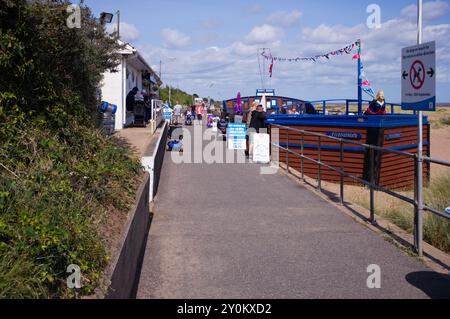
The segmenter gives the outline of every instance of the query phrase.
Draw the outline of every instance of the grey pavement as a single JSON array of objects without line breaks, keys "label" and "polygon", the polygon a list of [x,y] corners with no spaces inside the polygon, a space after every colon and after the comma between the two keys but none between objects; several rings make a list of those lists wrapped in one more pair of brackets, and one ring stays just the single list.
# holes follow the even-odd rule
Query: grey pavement
[{"label": "grey pavement", "polygon": [[[153,220],[148,240],[137,294],[137,298],[178,298],[182,299],[223,298],[274,298],[437,298],[450,297],[450,281],[430,270],[418,260],[408,256],[367,228],[356,222],[329,203],[284,175],[259,175],[260,164],[173,164],[170,153],[166,153]],[[367,267],[372,264],[381,266],[381,289],[369,289],[366,283],[368,276]]]}]

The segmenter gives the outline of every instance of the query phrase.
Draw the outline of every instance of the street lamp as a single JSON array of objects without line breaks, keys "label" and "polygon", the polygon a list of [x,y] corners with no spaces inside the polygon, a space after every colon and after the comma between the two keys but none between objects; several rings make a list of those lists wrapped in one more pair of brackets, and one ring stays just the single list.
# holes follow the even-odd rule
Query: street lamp
[{"label": "street lamp", "polygon": [[107,23],[111,23],[114,15],[112,13],[102,12],[100,15],[100,22],[103,26]]},{"label": "street lamp", "polygon": [[[102,26],[104,26],[108,23],[111,23],[113,19],[114,15],[113,13],[103,12],[102,12],[99,19]],[[117,38],[120,38],[120,13],[119,9],[116,13],[117,19]]]}]

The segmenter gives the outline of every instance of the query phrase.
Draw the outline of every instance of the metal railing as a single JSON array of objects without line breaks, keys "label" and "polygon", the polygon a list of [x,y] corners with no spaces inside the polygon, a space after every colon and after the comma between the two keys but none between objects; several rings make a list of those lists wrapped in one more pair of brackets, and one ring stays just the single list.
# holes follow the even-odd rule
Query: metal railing
[{"label": "metal railing", "polygon": [[[286,147],[281,146],[281,143],[276,143],[270,142],[272,146],[277,148],[286,152],[286,170],[288,174],[290,173],[289,166],[289,154],[300,157],[300,169],[301,179],[306,183],[305,174],[305,161],[309,161],[318,165],[317,178],[317,189],[322,193],[322,171],[323,167],[339,174],[340,178],[340,188],[339,193],[340,203],[344,206],[344,178],[349,178],[368,187],[370,191],[370,222],[376,225],[375,212],[375,191],[379,191],[408,203],[414,206],[416,215],[418,208],[418,199],[423,188],[417,186],[417,175],[418,155],[410,153],[391,149],[330,136],[324,134],[297,129],[271,123],[271,127],[281,129],[286,131]],[[375,180],[375,153],[377,150],[381,154],[386,153],[400,155],[414,160],[415,171],[414,194],[414,198],[411,198],[380,185]],[[369,151],[369,181],[362,178],[346,172],[344,166],[344,144],[349,144],[356,145]],[[332,166],[322,161],[322,145],[323,139],[330,140],[339,143],[339,167]],[[314,136],[318,137],[317,153],[318,160],[305,155],[304,151],[305,147],[305,136]],[[289,132],[301,133],[300,153],[293,151],[289,145]],[[450,220],[450,215],[428,205],[424,205],[423,209],[437,216]],[[423,156],[422,161],[450,167],[450,162]],[[415,241],[414,245],[417,251],[419,241],[415,236]],[[414,220],[416,231],[416,226],[417,217]],[[421,250],[418,250],[420,256],[422,254]]]},{"label": "metal railing", "polygon": [[[336,102],[340,104],[345,105],[345,115],[349,115],[351,113],[355,113],[358,115],[363,115],[361,114],[365,111],[361,109],[361,112],[356,111],[352,112],[349,107],[354,104],[357,108],[358,100],[356,99],[329,99],[325,100],[312,101],[308,102],[310,103],[316,107],[321,106],[322,108],[321,113],[325,114],[330,113],[330,112],[327,105],[332,104],[336,105]],[[396,114],[395,111],[395,107],[400,107],[401,109],[401,104],[386,102],[386,110],[390,109],[390,114]],[[366,103],[368,104],[372,101],[366,100],[362,100],[363,103]]]},{"label": "metal railing", "polygon": [[163,110],[163,105],[162,101],[158,100],[152,100],[151,103],[151,118],[152,132],[153,134],[160,125],[164,119]]},{"label": "metal railing", "polygon": [[[357,115],[361,115],[365,112],[363,108],[360,113],[358,109],[358,100],[354,99],[326,99],[328,100],[307,101],[299,103],[292,103],[286,106],[289,108],[295,108],[297,113],[303,115],[305,112],[305,107],[307,103],[313,105],[318,114],[331,114],[335,113],[337,115],[349,115],[353,114]],[[391,115],[395,114],[396,107],[401,109],[401,104],[386,102],[386,108]],[[343,107],[345,106],[345,112],[340,111],[330,110],[330,104],[334,106]],[[364,107],[368,107],[368,104],[372,101],[366,100],[362,100]],[[350,106],[355,106],[357,110],[352,110]],[[281,110],[277,109],[277,114],[279,114]]]}]

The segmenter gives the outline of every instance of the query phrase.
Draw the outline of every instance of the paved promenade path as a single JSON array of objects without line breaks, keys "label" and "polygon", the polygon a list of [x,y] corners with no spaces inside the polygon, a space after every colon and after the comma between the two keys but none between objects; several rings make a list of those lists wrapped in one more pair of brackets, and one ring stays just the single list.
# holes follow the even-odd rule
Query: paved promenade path
[{"label": "paved promenade path", "polygon": [[[433,272],[418,260],[408,256],[364,226],[356,222],[329,203],[284,175],[260,175],[260,164],[173,164],[170,153],[166,153],[154,214],[147,245],[137,294],[138,298],[376,298],[429,298],[450,297],[450,281]],[[366,282],[369,275],[367,267],[373,264],[379,265],[381,270],[381,289],[369,289]]]}]

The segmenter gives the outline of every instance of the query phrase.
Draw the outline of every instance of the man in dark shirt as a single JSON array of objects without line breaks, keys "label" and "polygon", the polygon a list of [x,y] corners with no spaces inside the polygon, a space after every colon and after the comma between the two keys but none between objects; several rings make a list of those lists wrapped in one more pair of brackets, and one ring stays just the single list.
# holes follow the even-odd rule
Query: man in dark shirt
[{"label": "man in dark shirt", "polygon": [[139,90],[137,87],[134,87],[128,94],[126,98],[126,110],[130,112],[132,112],[134,111],[135,97]]},{"label": "man in dark shirt", "polygon": [[257,133],[260,133],[260,129],[262,129],[266,128],[265,120],[267,119],[267,116],[265,111],[264,110],[262,105],[258,105],[257,109],[252,112],[252,116],[251,120],[250,127],[251,128],[255,129]]}]

